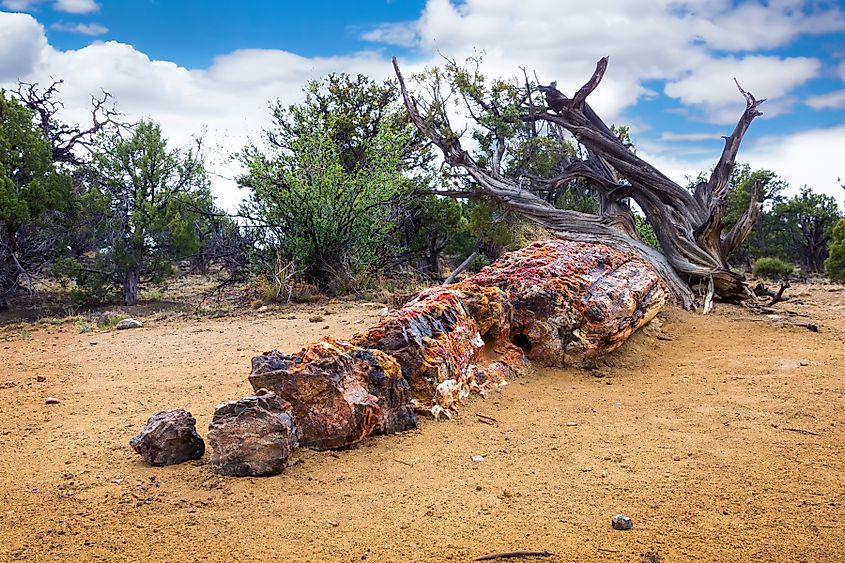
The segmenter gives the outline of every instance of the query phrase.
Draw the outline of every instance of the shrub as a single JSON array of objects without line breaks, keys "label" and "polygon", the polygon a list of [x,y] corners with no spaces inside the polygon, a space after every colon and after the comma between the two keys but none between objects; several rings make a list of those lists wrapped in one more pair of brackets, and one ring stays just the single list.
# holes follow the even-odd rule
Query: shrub
[{"label": "shrub", "polygon": [[825,271],[832,281],[845,282],[845,218],[839,220],[833,229],[831,243],[828,249],[828,257],[825,261]]},{"label": "shrub", "polygon": [[776,257],[761,257],[755,261],[752,271],[754,276],[758,277],[774,279],[789,276],[794,270],[794,266]]},{"label": "shrub", "polygon": [[473,260],[468,268],[472,272],[477,273],[483,268],[490,265],[491,263],[490,259],[485,255],[479,253]]}]

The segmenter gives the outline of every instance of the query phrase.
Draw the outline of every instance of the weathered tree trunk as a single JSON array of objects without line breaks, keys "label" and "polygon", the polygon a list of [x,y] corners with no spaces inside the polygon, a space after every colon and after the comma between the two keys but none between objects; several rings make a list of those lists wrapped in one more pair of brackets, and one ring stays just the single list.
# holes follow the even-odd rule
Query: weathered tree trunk
[{"label": "weathered tree trunk", "polygon": [[124,305],[133,306],[137,304],[139,295],[140,277],[140,268],[137,266],[133,266],[125,273],[122,290],[123,300]]},{"label": "weathered tree trunk", "polygon": [[[762,102],[740,88],[746,99],[746,108],[732,134],[726,138],[725,148],[708,181],[700,183],[693,192],[687,191],[640,158],[623,143],[586,103],[586,99],[599,83],[607,67],[607,57],[599,61],[592,78],[570,99],[559,92],[553,84],[536,88],[545,96],[545,104],[535,105],[531,85],[526,85],[523,121],[528,124],[543,122],[561,127],[569,131],[586,151],[587,159],[571,161],[560,176],[540,181],[547,189],[579,177],[586,178],[601,200],[601,213],[597,215],[558,209],[525,187],[536,184],[539,179],[528,176],[508,176],[502,173],[501,166],[508,140],[501,136],[496,139],[496,152],[490,165],[481,165],[464,149],[450,127],[443,99],[435,92],[433,103],[425,103],[410,95],[395,58],[394,66],[406,106],[413,122],[442,151],[447,164],[466,172],[485,194],[563,239],[585,242],[601,242],[621,251],[634,253],[654,265],[675,298],[687,308],[695,307],[695,297],[691,288],[700,285],[709,289],[704,305],[705,313],[712,305],[712,295],[734,301],[755,298],[742,275],[730,270],[726,258],[747,236],[760,210],[756,197],[752,197],[748,210],[729,232],[722,234],[722,219],[726,209],[730,175],[741,140],[752,120],[761,113],[757,109]],[[634,231],[628,199],[637,203],[653,226],[662,250],[654,250],[639,239]],[[490,100],[475,99],[479,106],[496,111]]]},{"label": "weathered tree trunk", "polygon": [[19,281],[21,273],[21,269],[15,256],[16,250],[16,233],[11,227],[0,230],[0,309],[5,309],[9,307],[11,299],[15,296],[19,288]]}]

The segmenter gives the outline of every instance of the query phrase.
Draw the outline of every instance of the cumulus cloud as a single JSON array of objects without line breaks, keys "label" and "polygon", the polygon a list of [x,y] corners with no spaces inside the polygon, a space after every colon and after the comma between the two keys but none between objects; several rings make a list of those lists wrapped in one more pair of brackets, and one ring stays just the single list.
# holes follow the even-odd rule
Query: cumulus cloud
[{"label": "cumulus cloud", "polygon": [[72,24],[60,22],[51,25],[51,29],[90,36],[95,36],[102,35],[108,32],[108,28],[100,24],[96,23],[82,24]]},{"label": "cumulus cloud", "polygon": [[99,11],[100,7],[98,3],[94,0],[56,0],[53,7],[58,11],[75,14],[85,14]]},{"label": "cumulus cloud", "polygon": [[43,27],[29,14],[0,12],[0,82],[13,82],[30,74],[34,69],[47,45]]},{"label": "cumulus cloud", "polygon": [[768,168],[777,172],[789,182],[793,193],[805,184],[815,191],[823,192],[834,197],[842,205],[845,193],[838,178],[845,177],[845,169],[842,165],[842,156],[845,152],[845,123],[833,127],[813,129],[790,135],[765,137],[745,148],[742,154],[742,160],[747,161],[756,167]]},{"label": "cumulus cloud", "polygon": [[764,113],[770,117],[785,112],[794,101],[788,94],[796,87],[819,75],[822,66],[818,59],[803,57],[792,57],[784,58],[754,55],[741,58],[729,57],[709,60],[700,64],[681,79],[669,82],[664,89],[668,96],[679,99],[685,105],[703,108],[707,113],[708,119],[716,123],[732,123],[741,112],[745,104],[732,79],[736,78],[745,90],[759,94],[764,93],[767,100]]},{"label": "cumulus cloud", "polygon": [[43,0],[3,0],[0,4],[5,8],[9,10],[16,11],[25,11],[29,10],[37,4]]},{"label": "cumulus cloud", "polygon": [[[753,169],[770,169],[789,182],[788,196],[796,195],[804,184],[814,190],[834,197],[841,206],[845,200],[845,193],[838,178],[845,178],[845,171],[841,164],[841,155],[845,153],[845,123],[834,127],[810,129],[796,134],[771,136],[745,142],[739,153],[738,161],[749,164]],[[687,155],[671,143],[644,144],[638,144],[638,154],[681,185],[686,185],[688,177],[695,177],[699,172],[711,170],[719,156],[722,146],[713,144],[710,149],[702,149]]]},{"label": "cumulus cloud", "polygon": [[169,61],[155,60],[129,45],[115,41],[97,42],[78,50],[60,51],[48,44],[42,27],[29,15],[0,13],[0,86],[11,86],[19,79],[47,84],[53,79],[65,78],[59,92],[65,108],[61,116],[66,121],[84,123],[89,117],[90,97],[104,90],[112,95],[120,111],[131,121],[149,116],[160,122],[166,134],[177,146],[189,142],[192,136],[205,131],[211,171],[220,175],[212,186],[222,205],[232,210],[242,196],[230,179],[237,174],[238,166],[230,161],[230,155],[242,148],[250,138],[257,138],[261,128],[268,124],[268,102],[279,98],[285,103],[294,103],[302,99],[301,91],[308,79],[321,77],[333,72],[363,73],[375,78],[386,78],[391,70],[388,61],[373,51],[335,57],[308,58],[280,50],[241,50],[218,56],[207,69],[188,69]]}]

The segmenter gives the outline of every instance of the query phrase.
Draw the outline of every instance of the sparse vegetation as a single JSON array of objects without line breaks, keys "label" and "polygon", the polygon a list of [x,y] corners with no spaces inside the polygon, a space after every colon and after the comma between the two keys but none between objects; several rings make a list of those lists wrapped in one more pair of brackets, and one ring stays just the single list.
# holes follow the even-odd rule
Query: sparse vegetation
[{"label": "sparse vegetation", "polygon": [[775,279],[781,279],[787,277],[794,272],[795,268],[794,266],[776,257],[762,257],[755,261],[752,270],[754,276],[762,278]]}]

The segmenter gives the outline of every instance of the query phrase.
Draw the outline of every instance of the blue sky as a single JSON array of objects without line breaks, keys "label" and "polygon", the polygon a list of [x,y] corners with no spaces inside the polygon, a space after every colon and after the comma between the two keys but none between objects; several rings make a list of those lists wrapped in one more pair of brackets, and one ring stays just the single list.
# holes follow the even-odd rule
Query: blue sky
[{"label": "blue sky", "polygon": [[241,195],[228,178],[238,172],[228,156],[267,124],[266,103],[277,98],[294,104],[306,80],[334,72],[365,73],[377,78],[390,76],[390,56],[396,54],[409,71],[438,62],[439,52],[461,60],[478,48],[486,52],[485,69],[490,75],[516,75],[520,65],[536,70],[543,81],[558,80],[563,90],[578,88],[600,56],[611,55],[610,70],[591,102],[608,121],[630,124],[640,152],[678,181],[712,165],[721,149],[720,135],[729,133],[744,104],[732,81],[734,77],[755,94],[769,99],[748,135],[739,160],[777,171],[796,188],[805,183],[845,201],[836,178],[845,176],[845,7],[839,2],[791,0],[746,1],[726,0],[594,0],[588,3],[551,0],[366,0],[338,2],[145,0],[0,0],[0,86],[20,79],[43,82],[53,77],[66,79],[62,90],[68,120],[84,119],[88,97],[102,88],[114,94],[119,109],[133,117],[150,116],[158,120],[174,142],[181,143],[202,130],[212,151],[212,168],[220,174],[213,187],[226,206],[233,207]]}]

